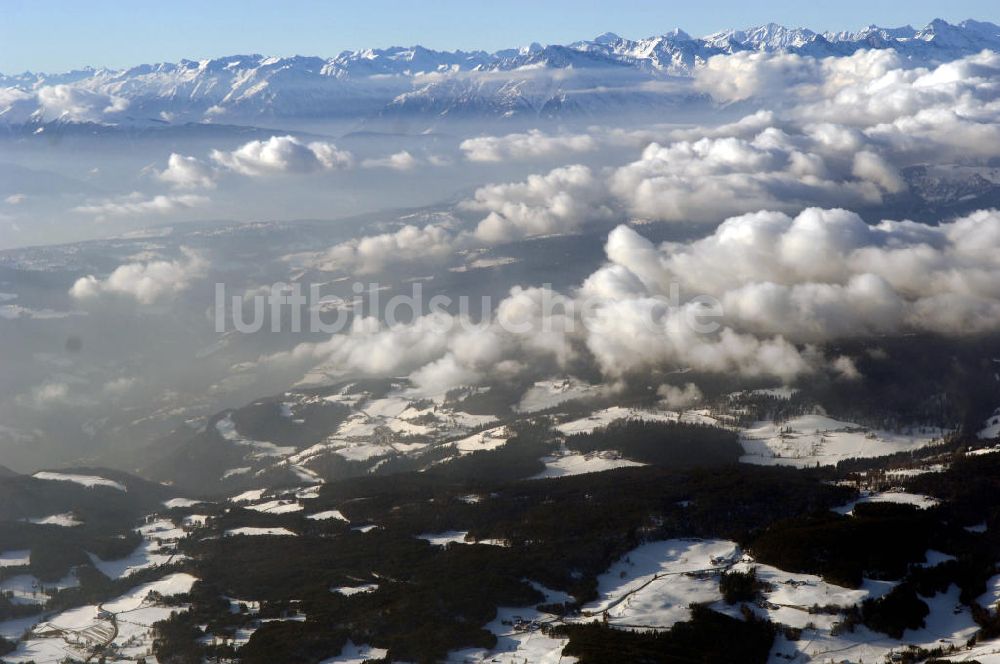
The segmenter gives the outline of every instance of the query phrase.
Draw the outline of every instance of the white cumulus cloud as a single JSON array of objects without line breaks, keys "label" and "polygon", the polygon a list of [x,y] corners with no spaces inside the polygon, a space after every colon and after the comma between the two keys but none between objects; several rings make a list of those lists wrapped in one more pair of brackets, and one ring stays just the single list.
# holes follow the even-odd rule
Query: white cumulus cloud
[{"label": "white cumulus cloud", "polygon": [[104,279],[89,275],[77,279],[69,292],[71,296],[80,301],[92,300],[106,294],[126,296],[142,304],[150,304],[162,299],[171,297],[189,288],[192,283],[204,274],[207,264],[201,256],[190,250],[184,250],[184,257],[178,260],[141,263],[130,263],[119,266]]},{"label": "white cumulus cloud", "polygon": [[183,189],[190,188],[212,188],[216,186],[215,178],[216,174],[213,168],[195,157],[187,156],[176,153],[169,155],[167,168],[157,173],[157,178],[175,187]]},{"label": "white cumulus cloud", "polygon": [[319,141],[306,143],[293,136],[273,136],[266,140],[257,140],[251,141],[232,151],[213,150],[210,157],[222,167],[243,175],[255,177],[283,174],[306,174],[321,171],[347,168],[353,165],[354,159],[350,152],[338,148],[332,143]]}]

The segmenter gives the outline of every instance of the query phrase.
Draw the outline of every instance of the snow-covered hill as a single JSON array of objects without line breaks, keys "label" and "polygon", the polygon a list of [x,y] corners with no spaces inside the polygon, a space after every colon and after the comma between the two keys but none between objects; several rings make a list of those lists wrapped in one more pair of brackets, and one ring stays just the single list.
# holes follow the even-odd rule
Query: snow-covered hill
[{"label": "snow-covered hill", "polygon": [[250,122],[268,118],[353,119],[382,116],[537,117],[600,113],[609,108],[659,109],[678,100],[678,91],[669,89],[637,93],[635,83],[687,77],[711,56],[748,51],[787,52],[818,57],[847,55],[861,49],[892,48],[916,62],[941,62],[1000,46],[1000,26],[969,20],[953,25],[938,19],[921,29],[869,26],[856,32],[823,33],[771,24],[694,38],[680,29],[634,41],[611,33],[566,45],[530,46],[493,52],[434,51],[420,46],[346,51],[332,58],[235,55],[208,60],[139,65],[125,70],[86,69],[59,74],[27,73],[0,76],[0,121],[10,124],[53,121],[134,123],[196,121]]},{"label": "snow-covered hill", "polygon": [[[799,467],[833,466],[841,460],[878,458],[940,445],[950,432],[918,425],[890,431],[826,417],[819,406],[798,406],[804,414],[777,421],[746,419],[749,407],[764,414],[776,404],[790,408],[791,400],[782,389],[732,393],[694,407],[674,410],[661,403],[623,404],[594,386],[572,378],[537,381],[512,409],[499,406],[501,395],[491,396],[489,387],[467,387],[429,398],[415,396],[408,381],[362,381],[289,392],[209,417],[192,429],[188,424],[154,446],[159,457],[142,471],[148,478],[194,492],[230,493],[278,486],[311,485],[374,473],[380,474],[442,467],[478,452],[496,452],[544,418],[544,443],[526,455],[541,463],[525,476],[549,478],[655,464],[659,461],[623,447],[627,433],[615,433],[600,445],[580,449],[567,446],[567,439],[631,422],[668,423],[727,428],[739,434],[742,463]],[[266,503],[268,511],[283,506]],[[682,463],[673,457],[668,465]]]}]

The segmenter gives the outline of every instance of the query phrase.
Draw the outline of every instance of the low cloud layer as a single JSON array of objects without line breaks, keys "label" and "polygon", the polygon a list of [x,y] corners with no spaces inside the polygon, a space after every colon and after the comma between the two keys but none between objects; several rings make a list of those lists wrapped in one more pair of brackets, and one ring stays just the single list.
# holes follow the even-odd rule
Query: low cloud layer
[{"label": "low cloud layer", "polygon": [[39,87],[36,94],[39,118],[44,121],[59,120],[81,122],[100,122],[107,116],[124,111],[128,106],[128,101],[121,97],[67,85],[55,85]]},{"label": "low cloud layer", "polygon": [[719,101],[750,100],[766,104],[788,118],[808,123],[825,122],[858,129],[864,138],[895,154],[913,159],[960,159],[996,157],[1000,152],[1000,90],[996,82],[1000,76],[1000,54],[988,51],[931,67],[916,67],[892,50],[869,50],[838,58],[817,59],[790,54],[743,53],[710,58],[706,66],[696,72],[696,85]]},{"label": "low cloud layer", "polygon": [[488,185],[477,189],[472,198],[463,202],[461,208],[481,215],[481,219],[471,230],[459,230],[455,219],[446,224],[436,222],[420,227],[408,224],[395,231],[346,241],[310,258],[307,262],[313,267],[326,270],[373,274],[388,264],[440,264],[460,250],[485,247],[529,237],[577,232],[586,222],[609,220],[615,213],[608,204],[608,195],[603,181],[585,166],[576,165],[555,169],[544,175],[532,175],[522,182]]},{"label": "low cloud layer", "polygon": [[599,141],[589,134],[552,135],[536,129],[523,133],[515,133],[502,136],[486,136],[467,139],[460,144],[460,148],[467,160],[477,162],[498,162],[512,160],[529,160],[544,159],[594,151],[600,146]]},{"label": "low cloud layer", "polygon": [[169,298],[189,288],[193,282],[204,275],[207,265],[206,261],[200,256],[190,251],[186,251],[182,259],[170,261],[155,261],[144,263],[130,263],[119,266],[104,279],[91,275],[79,278],[70,289],[70,296],[81,302],[91,301],[107,295],[122,296],[132,299],[141,304],[151,304],[160,300]]},{"label": "low cloud layer", "polygon": [[336,245],[327,251],[307,259],[308,264],[323,270],[347,272],[366,275],[378,273],[391,263],[404,263],[409,264],[430,263],[435,264],[445,261],[455,252],[464,238],[443,224],[431,224],[421,227],[408,224],[396,231],[354,239]]},{"label": "low cloud layer", "polygon": [[935,227],[906,221],[886,221],[869,226],[857,214],[844,210],[807,209],[794,217],[778,212],[752,213],[727,220],[709,236],[689,244],[668,244],[656,248],[630,228],[620,227],[609,236],[606,250],[613,264],[587,281],[600,291],[625,298],[640,293],[666,293],[670,284],[678,284],[683,292],[708,294],[722,302],[726,323],[757,334],[781,334],[795,341],[814,342],[846,337],[921,331],[957,336],[993,331],[1000,328],[1000,260],[994,250],[1000,240],[1000,211],[982,211]]},{"label": "low cloud layer", "polygon": [[[516,288],[498,305],[491,320],[479,325],[441,311],[406,324],[389,326],[371,318],[357,321],[351,330],[320,344],[309,343],[266,359],[266,363],[307,368],[318,363],[326,371],[383,375],[408,374],[421,389],[433,391],[503,375],[565,370],[580,362],[593,365],[612,383],[636,374],[682,369],[794,380],[797,376],[822,370],[848,379],[858,375],[847,357],[824,358],[817,348],[822,343],[841,338],[922,332],[959,336],[998,331],[1000,323],[1000,260],[993,249],[1000,243],[1000,212],[982,211],[935,227],[901,220],[869,225],[854,213],[840,209],[809,208],[794,216],[774,210],[731,217],[710,234],[692,242],[655,245],[624,224],[610,233],[606,246],[608,261],[569,295],[538,288]],[[674,403],[693,403],[698,397],[695,387],[666,391],[661,397]]]},{"label": "low cloud layer", "polygon": [[382,158],[375,158],[365,159],[362,163],[363,168],[386,168],[399,171],[409,171],[415,169],[420,165],[420,161],[408,151],[404,150],[392,154]]},{"label": "low cloud layer", "polygon": [[90,201],[74,208],[76,212],[94,215],[98,218],[137,216],[156,214],[165,214],[184,209],[197,207],[207,204],[208,200],[205,196],[193,194],[160,194],[149,196],[136,191],[131,194]]},{"label": "low cloud layer", "polygon": [[575,165],[553,170],[544,175],[532,175],[522,182],[492,185],[479,188],[472,199],[464,204],[466,208],[486,212],[487,216],[476,227],[475,236],[484,243],[500,243],[525,237],[576,231],[584,221],[610,217],[614,213],[605,205],[606,194],[603,182],[587,166]]},{"label": "low cloud layer", "polygon": [[875,153],[834,154],[832,150],[823,150],[812,136],[790,134],[778,128],[768,128],[750,139],[732,137],[706,138],[663,145],[654,142],[644,150],[639,160],[616,170],[610,180],[611,192],[635,215],[665,221],[712,221],[747,210],[770,208],[794,210],[809,204],[867,206],[882,203],[884,193],[897,193],[905,187],[897,173]]}]

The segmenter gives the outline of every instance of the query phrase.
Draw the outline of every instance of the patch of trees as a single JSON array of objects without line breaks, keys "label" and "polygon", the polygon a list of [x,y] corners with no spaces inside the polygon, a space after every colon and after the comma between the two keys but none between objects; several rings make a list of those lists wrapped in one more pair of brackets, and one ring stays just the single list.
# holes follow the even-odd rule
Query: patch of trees
[{"label": "patch of trees", "polygon": [[0,621],[4,621],[33,615],[42,611],[43,607],[41,604],[14,602],[9,598],[0,592]]},{"label": "patch of trees", "polygon": [[913,450],[898,452],[884,456],[861,458],[851,458],[838,461],[835,467],[837,473],[842,476],[852,473],[863,473],[882,470],[889,468],[912,467],[920,466],[923,462],[937,458],[947,459],[950,454],[963,447],[960,437],[949,436],[940,444]]},{"label": "patch of trees", "polygon": [[87,604],[95,604],[113,599],[142,584],[154,581],[170,573],[184,569],[182,564],[174,564],[167,566],[152,567],[140,570],[119,579],[110,579],[98,570],[88,560],[87,564],[77,567],[75,571],[79,582],[78,586],[66,588],[53,592],[47,606],[51,610],[62,610]]},{"label": "patch of trees", "polygon": [[674,422],[655,422],[640,420],[628,419],[613,422],[592,432],[567,436],[566,445],[571,450],[582,453],[615,450],[631,460],[672,468],[708,467],[736,463],[743,453],[736,432],[710,425]]},{"label": "patch of trees", "polygon": [[745,571],[732,570],[723,572],[720,576],[719,588],[725,602],[729,604],[735,604],[743,602],[754,602],[759,596],[764,584],[757,580],[756,568],[751,568]]},{"label": "patch of trees", "polygon": [[154,636],[152,646],[152,651],[158,662],[162,664],[201,664],[203,660],[203,647],[196,641],[202,634],[192,621],[191,616],[186,612],[172,612],[169,619],[157,622],[154,626]]},{"label": "patch of trees", "polygon": [[27,572],[35,576],[42,582],[53,582],[63,578],[76,566],[91,564],[86,552],[90,551],[108,560],[124,557],[137,547],[141,538],[131,530],[132,520],[116,521],[116,527],[104,531],[88,525],[69,528],[49,525],[39,525],[21,522],[0,522],[0,540],[6,549],[24,549],[32,551],[27,569],[20,567],[0,568],[0,579]]},{"label": "patch of trees", "polygon": [[282,396],[272,399],[262,400],[245,407],[232,411],[231,417],[240,435],[253,440],[269,441],[281,445],[307,446],[317,443],[336,430],[352,411],[348,406],[335,402],[325,401],[295,403],[294,418],[285,417],[282,412]]},{"label": "patch of trees", "polygon": [[872,502],[855,505],[853,517],[826,512],[783,520],[771,525],[753,540],[749,550],[760,561],[788,571],[819,574],[830,583],[855,588],[860,586],[863,576],[882,579],[899,579],[905,576],[911,563],[922,562],[927,549],[939,547],[946,538],[945,529],[930,513],[908,505]]},{"label": "patch of trees", "polygon": [[[43,480],[24,475],[0,478],[0,523],[7,521],[14,522],[70,512],[85,524],[72,528],[93,534],[124,531],[145,513],[157,509],[165,498],[169,497],[165,488],[123,473],[101,469],[80,468],[68,472],[103,476],[128,484],[129,491],[125,492],[106,486],[87,487],[74,482]],[[37,527],[43,529],[69,529],[50,525]]]},{"label": "patch of trees", "polygon": [[990,359],[1000,356],[1000,338],[996,335],[952,339],[930,335],[880,338],[876,344],[869,340],[842,341],[834,351],[851,357],[862,377],[858,380],[812,380],[803,386],[803,396],[823,404],[831,415],[861,424],[892,430],[919,424],[943,427],[959,426],[965,435],[975,434],[1000,400],[1000,386],[994,378],[995,367]]},{"label": "patch of trees", "polygon": [[[309,512],[338,509],[355,524],[374,522],[381,527],[362,535],[340,521],[310,521],[300,513],[272,515],[236,509],[214,521],[211,527],[220,530],[244,524],[284,525],[300,533],[300,537],[256,537],[188,538],[180,546],[192,559],[192,574],[212,582],[212,588],[191,598],[194,625],[208,625],[211,633],[223,636],[258,619],[213,602],[222,595],[263,602],[263,611],[279,617],[290,608],[308,617],[297,627],[272,627],[240,652],[241,658],[257,652],[263,662],[290,629],[319,650],[322,636],[343,632],[353,640],[388,649],[392,658],[410,661],[439,661],[448,651],[468,647],[491,647],[494,636],[483,627],[494,618],[496,606],[536,606],[545,598],[523,580],[527,578],[576,597],[559,611],[570,612],[596,596],[596,579],[615,561],[646,541],[682,536],[727,537],[744,543],[782,516],[807,514],[843,503],[854,493],[849,489],[824,483],[812,471],[733,465],[712,469],[680,471],[649,466],[549,480],[505,481],[488,475],[405,473],[389,477],[369,476],[325,484]],[[458,543],[435,547],[415,535],[448,530],[469,531],[471,539],[499,538],[510,546]],[[330,587],[359,585],[377,582],[379,590],[346,597],[330,591]]]},{"label": "patch of trees", "polygon": [[909,629],[914,630],[924,628],[925,619],[930,613],[929,606],[919,598],[915,588],[910,583],[902,583],[883,597],[865,600],[861,607],[862,622],[870,629],[887,634],[896,639],[901,639],[905,630]]},{"label": "patch of trees", "polygon": [[[316,661],[337,654],[348,635],[356,642],[367,642],[389,649],[394,656],[407,661],[440,661],[452,649],[468,646],[492,647],[496,638],[482,626],[494,618],[496,605],[530,605],[542,601],[543,596],[522,580],[527,567],[498,547],[456,545],[444,548],[431,547],[427,542],[390,533],[352,534],[338,538],[254,538],[254,546],[246,546],[245,537],[203,542],[200,557],[204,560],[196,573],[213,581],[210,590],[197,583],[198,592],[184,599],[193,605],[193,624],[206,624],[213,635],[224,636],[242,624],[254,623],[258,617],[229,612],[228,606],[211,603],[223,594],[263,600],[261,615],[280,617],[291,608],[309,617],[306,621],[266,623],[238,653],[244,661]],[[378,592],[344,596],[330,591],[330,587],[374,581],[379,584]],[[279,650],[291,654],[275,658]]]},{"label": "patch of trees", "polygon": [[476,415],[489,415],[499,417],[504,417],[512,414],[512,406],[518,402],[528,385],[519,385],[515,384],[510,386],[498,385],[485,390],[479,389],[457,388],[450,391],[446,394],[446,401],[454,405],[456,409]]},{"label": "patch of trees", "polygon": [[596,623],[560,626],[557,631],[570,639],[563,651],[564,655],[577,657],[581,664],[687,664],[691,662],[706,664],[730,664],[737,661],[743,664],[763,664],[767,662],[775,633],[772,623],[755,619],[750,612],[745,621],[718,613],[699,605],[694,605],[690,621],[678,623],[666,632],[644,632],[613,629]]},{"label": "patch of trees", "polygon": [[245,664],[272,664],[277,661],[287,664],[310,664],[327,659],[341,651],[348,639],[348,631],[341,629],[330,629],[327,625],[310,620],[305,622],[293,621],[280,621],[264,623],[254,632],[247,644],[238,650],[239,660]]},{"label": "patch of trees", "polygon": [[918,566],[911,568],[908,579],[921,596],[930,597],[938,593],[946,592],[952,584],[957,585],[960,591],[959,600],[963,603],[970,605],[987,590],[987,582],[996,572],[995,556],[974,545],[956,552],[961,556],[956,560],[950,560],[930,567]]},{"label": "patch of trees", "polygon": [[246,447],[228,443],[218,432],[216,424],[225,414],[221,414],[209,419],[205,428],[193,433],[187,425],[182,426],[149,447],[144,459],[143,476],[166,483],[197,496],[211,496],[226,490],[218,480],[226,470],[245,465]]},{"label": "patch of trees", "polygon": [[479,451],[456,458],[428,469],[425,473],[440,480],[456,480],[479,484],[486,482],[507,482],[525,478],[541,473],[545,467],[540,458],[554,451],[558,445],[547,436],[548,427],[517,432],[501,447],[495,450]]},{"label": "patch of trees", "polygon": [[989,454],[966,456],[960,454],[955,456],[947,469],[943,472],[919,475],[908,480],[906,484],[911,491],[928,494],[947,502],[944,510],[970,524],[995,518],[1000,507],[1000,454]]}]

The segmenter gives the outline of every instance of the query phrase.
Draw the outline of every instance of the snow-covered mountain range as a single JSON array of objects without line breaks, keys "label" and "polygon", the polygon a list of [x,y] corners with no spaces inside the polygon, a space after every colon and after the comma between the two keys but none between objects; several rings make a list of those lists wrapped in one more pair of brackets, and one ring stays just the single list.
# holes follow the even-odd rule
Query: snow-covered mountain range
[{"label": "snow-covered mountain range", "polygon": [[684,79],[711,56],[749,51],[794,53],[818,57],[848,55],[860,49],[893,49],[916,63],[942,62],[987,49],[1000,50],[1000,27],[991,23],[967,20],[954,25],[937,19],[921,29],[869,26],[856,32],[821,33],[771,24],[740,30],[727,30],[696,39],[681,30],[634,41],[611,33],[566,45],[530,46],[493,52],[435,51],[418,46],[346,51],[332,58],[236,55],[208,60],[141,65],[121,70],[89,68],[60,74],[26,73],[0,76],[0,118],[8,124],[57,121],[114,122],[246,121],[262,118],[355,118],[403,115],[497,117],[563,116],[569,113],[597,114],[625,103],[639,108],[674,103],[693,92],[666,87],[636,86],[653,81]]}]

